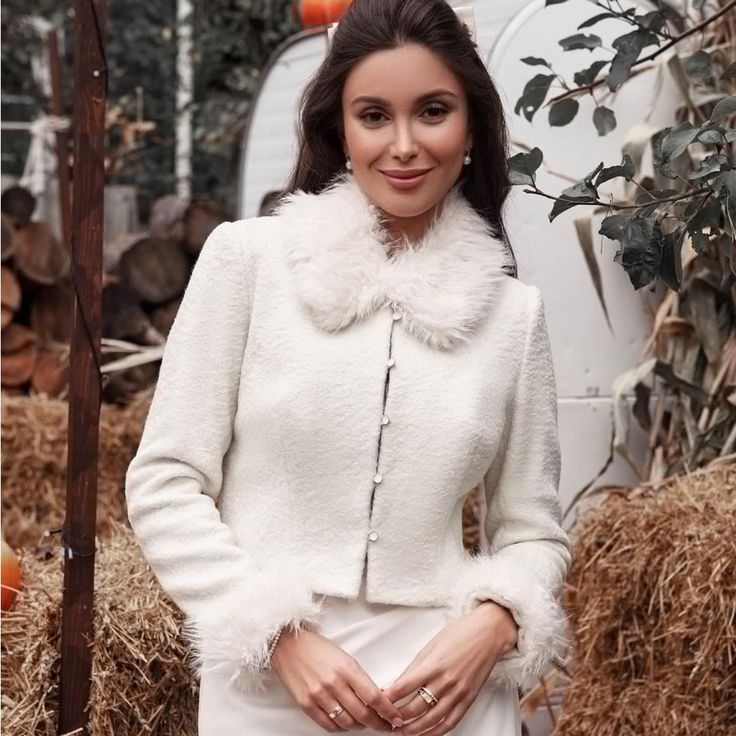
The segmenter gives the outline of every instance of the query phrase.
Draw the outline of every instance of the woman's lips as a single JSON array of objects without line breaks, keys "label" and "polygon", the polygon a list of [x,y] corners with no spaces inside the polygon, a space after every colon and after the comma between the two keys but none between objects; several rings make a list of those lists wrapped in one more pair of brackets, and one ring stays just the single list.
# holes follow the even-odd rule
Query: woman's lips
[{"label": "woman's lips", "polygon": [[421,174],[407,178],[405,177],[391,176],[385,172],[381,172],[392,187],[398,190],[403,191],[414,189],[423,182],[430,170],[428,170]]}]

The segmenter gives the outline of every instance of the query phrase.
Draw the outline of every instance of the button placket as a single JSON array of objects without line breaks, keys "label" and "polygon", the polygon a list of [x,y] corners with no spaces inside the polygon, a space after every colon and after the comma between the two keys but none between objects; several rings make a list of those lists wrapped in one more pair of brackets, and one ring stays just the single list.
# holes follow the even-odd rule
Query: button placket
[{"label": "button placket", "polygon": [[[390,423],[390,419],[385,412],[391,369],[395,367],[396,363],[396,359],[391,355],[394,324],[402,318],[402,312],[397,302],[391,302],[392,318],[389,335],[389,355],[385,365],[384,393],[383,398],[383,409],[380,422],[376,463],[376,471],[373,477],[374,484],[371,496],[369,516],[372,521],[372,516],[373,504],[376,488],[383,480],[383,475],[379,472],[381,443],[383,435],[383,428]],[[378,532],[374,529],[370,529],[368,536],[369,541],[374,542],[378,540],[379,536]]]}]

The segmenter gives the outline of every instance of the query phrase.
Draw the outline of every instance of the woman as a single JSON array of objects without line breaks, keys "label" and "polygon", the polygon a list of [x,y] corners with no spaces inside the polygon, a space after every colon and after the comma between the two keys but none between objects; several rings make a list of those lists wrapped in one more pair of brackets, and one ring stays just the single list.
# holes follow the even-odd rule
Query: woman
[{"label": "woman", "polygon": [[[467,29],[444,0],[355,0],[340,20],[325,60],[303,95],[299,155],[287,194],[271,215],[220,224],[204,244],[171,332],[141,443],[127,473],[126,490],[130,523],[163,587],[186,614],[185,631],[193,646],[200,683],[199,733],[203,736],[297,736],[337,731],[510,736],[521,732],[518,689],[564,653],[566,643],[559,594],[572,557],[557,498],[560,465],[555,382],[540,291],[517,280],[513,255],[505,240],[501,209],[509,188],[506,170],[506,132],[502,105]],[[462,510],[465,496],[480,483],[486,492],[481,553],[472,557],[462,546]]]}]

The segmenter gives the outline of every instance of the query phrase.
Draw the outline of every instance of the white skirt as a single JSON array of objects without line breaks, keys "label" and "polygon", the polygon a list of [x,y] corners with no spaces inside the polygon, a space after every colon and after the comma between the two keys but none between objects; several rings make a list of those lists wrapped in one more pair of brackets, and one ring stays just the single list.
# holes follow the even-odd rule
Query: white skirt
[{"label": "white skirt", "polygon": [[[378,687],[388,687],[404,670],[417,654],[448,622],[444,607],[417,607],[366,602],[365,597],[365,576],[358,598],[353,600],[325,595],[319,633],[332,640],[356,659]],[[298,707],[274,672],[264,693],[247,695],[233,689],[221,674],[214,672],[205,672],[200,680],[198,730],[199,736],[321,736],[327,732]],[[516,688],[486,682],[456,728],[449,732],[455,736],[521,736],[520,700]],[[385,733],[367,727],[357,732],[369,736]],[[408,703],[409,696],[397,704]]]}]

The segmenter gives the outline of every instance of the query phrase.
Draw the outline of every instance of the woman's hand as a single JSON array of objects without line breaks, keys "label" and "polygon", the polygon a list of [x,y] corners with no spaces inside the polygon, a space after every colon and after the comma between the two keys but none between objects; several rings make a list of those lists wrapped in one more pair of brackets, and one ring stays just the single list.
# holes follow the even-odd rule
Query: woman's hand
[{"label": "woman's hand", "polygon": [[[271,667],[278,676],[282,683],[305,713],[327,731],[336,732],[352,729],[362,729],[367,726],[379,731],[392,731],[392,721],[400,727],[401,712],[372,680],[356,660],[331,640],[318,633],[304,628],[295,636],[292,629],[286,628],[272,654]],[[345,709],[333,720],[327,716],[339,704]]]},{"label": "woman's hand", "polygon": [[[406,736],[439,736],[452,730],[460,721],[486,681],[499,658],[515,646],[517,638],[517,626],[508,610],[492,601],[483,601],[467,615],[448,624],[425,646],[392,685],[384,689],[384,694],[395,703],[414,693],[412,698],[399,709],[406,724],[401,731]],[[421,686],[426,686],[439,701],[432,707],[415,691]]]}]

